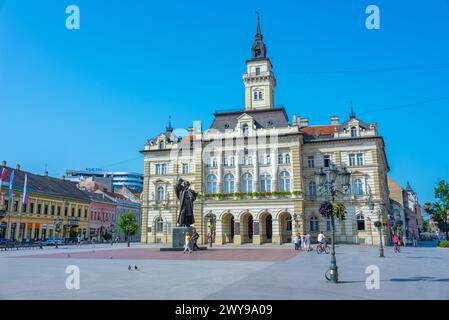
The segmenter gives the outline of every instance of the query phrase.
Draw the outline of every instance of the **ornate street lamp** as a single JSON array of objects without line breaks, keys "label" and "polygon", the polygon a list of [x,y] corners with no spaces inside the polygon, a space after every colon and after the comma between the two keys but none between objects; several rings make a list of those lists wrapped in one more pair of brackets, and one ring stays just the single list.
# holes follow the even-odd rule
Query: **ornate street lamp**
[{"label": "ornate street lamp", "polygon": [[[383,225],[382,220],[382,216],[383,202],[381,202],[380,205],[380,209],[378,213],[378,221],[374,222],[374,226],[379,229],[379,240],[380,244],[379,251],[379,257],[384,257],[383,239],[382,234],[382,229]],[[371,199],[371,197],[370,197],[368,205],[369,205],[369,209],[372,211],[374,211],[374,203]]]},{"label": "ornate street lamp", "polygon": [[[338,168],[331,164],[324,172],[322,167],[315,172],[315,177],[317,188],[327,201],[335,202],[339,196],[343,197],[349,189],[350,173],[343,166]],[[335,224],[334,213],[330,214],[332,229],[331,263],[329,268],[330,274],[330,281],[337,283],[338,281],[338,269],[335,254]]]}]

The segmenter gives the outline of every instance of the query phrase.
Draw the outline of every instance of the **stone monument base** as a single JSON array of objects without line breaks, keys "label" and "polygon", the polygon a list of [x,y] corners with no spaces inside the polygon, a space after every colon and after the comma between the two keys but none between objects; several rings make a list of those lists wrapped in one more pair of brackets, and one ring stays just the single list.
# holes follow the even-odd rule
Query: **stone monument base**
[{"label": "stone monument base", "polygon": [[[193,232],[193,227],[174,227],[172,230],[172,243],[171,247],[168,247],[160,248],[160,251],[182,251],[184,250],[185,238],[186,233],[189,232],[192,236]],[[200,247],[202,251],[203,250],[207,250],[207,247]],[[193,243],[192,242],[191,247],[192,248],[193,247]]]}]

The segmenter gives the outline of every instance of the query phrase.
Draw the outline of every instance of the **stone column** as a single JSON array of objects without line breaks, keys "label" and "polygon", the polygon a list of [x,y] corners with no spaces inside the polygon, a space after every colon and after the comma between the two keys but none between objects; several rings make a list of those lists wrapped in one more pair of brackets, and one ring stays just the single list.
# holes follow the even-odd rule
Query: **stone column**
[{"label": "stone column", "polygon": [[141,243],[148,243],[148,237],[149,235],[147,231],[148,231],[149,197],[149,191],[150,173],[150,169],[151,163],[147,161],[148,162],[144,162],[144,178],[143,193],[142,210],[142,214],[141,237]]},{"label": "stone column", "polygon": [[280,223],[279,219],[274,219],[273,217],[272,224],[272,244],[280,245],[281,243],[281,230]]},{"label": "stone column", "polygon": [[259,162],[258,156],[258,152],[259,151],[255,150],[253,156],[253,161],[254,159],[253,166],[254,170],[253,179],[253,189],[252,187],[253,192],[258,192],[259,190],[259,166],[258,162]]},{"label": "stone column", "polygon": [[221,150],[218,153],[217,166],[218,164],[217,177],[217,193],[223,193],[223,154]]},{"label": "stone column", "polygon": [[235,192],[240,192],[241,188],[241,182],[240,184],[241,179],[240,168],[240,161],[241,161],[239,149],[236,150],[235,161],[235,189],[234,187]]},{"label": "stone column", "polygon": [[277,150],[271,150],[271,156],[270,154],[271,160],[271,169],[272,173],[271,186],[271,192],[278,191],[278,163],[277,165],[278,159],[278,154]]}]

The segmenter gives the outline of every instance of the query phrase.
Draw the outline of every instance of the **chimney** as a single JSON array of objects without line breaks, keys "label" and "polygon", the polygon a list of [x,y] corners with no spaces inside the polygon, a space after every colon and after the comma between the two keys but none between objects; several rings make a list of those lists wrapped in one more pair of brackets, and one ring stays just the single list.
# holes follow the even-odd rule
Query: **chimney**
[{"label": "chimney", "polygon": [[337,116],[333,116],[329,119],[331,119],[331,124],[334,125],[339,125],[339,117]]},{"label": "chimney", "polygon": [[305,118],[300,118],[300,123],[298,124],[302,127],[310,126],[309,125],[309,119]]},{"label": "chimney", "polygon": [[45,171],[44,174],[45,177],[48,177],[48,171]]},{"label": "chimney", "polygon": [[2,167],[6,167],[6,162],[4,159],[2,162]]},{"label": "chimney", "polygon": [[19,171],[20,171],[20,164],[17,164],[16,166],[16,170]]},{"label": "chimney", "polygon": [[193,136],[194,134],[194,128],[193,127],[189,127],[188,130],[190,136]]}]

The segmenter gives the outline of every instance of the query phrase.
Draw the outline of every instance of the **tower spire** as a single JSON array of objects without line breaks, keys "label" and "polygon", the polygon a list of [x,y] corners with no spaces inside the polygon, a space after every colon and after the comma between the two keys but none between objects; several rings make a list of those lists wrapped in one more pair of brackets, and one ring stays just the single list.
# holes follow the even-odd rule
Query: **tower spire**
[{"label": "tower spire", "polygon": [[169,132],[173,132],[173,130],[171,122],[171,116],[170,114],[169,119],[168,126],[166,127],[166,131]]},{"label": "tower spire", "polygon": [[265,58],[266,58],[266,47],[263,41],[263,35],[261,31],[260,20],[260,16],[259,12],[256,11],[257,16],[257,26],[255,38],[252,48],[252,59]]},{"label": "tower spire", "polygon": [[350,102],[350,113],[349,118],[352,119],[356,118],[356,115],[353,109],[353,103],[351,99]]}]

